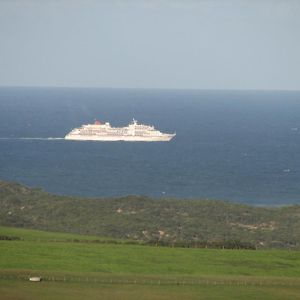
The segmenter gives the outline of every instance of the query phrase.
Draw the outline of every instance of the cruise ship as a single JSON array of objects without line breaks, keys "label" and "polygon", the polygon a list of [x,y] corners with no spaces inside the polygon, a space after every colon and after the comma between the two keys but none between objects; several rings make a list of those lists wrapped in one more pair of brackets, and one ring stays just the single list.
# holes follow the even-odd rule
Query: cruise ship
[{"label": "cruise ship", "polygon": [[152,126],[140,124],[134,119],[133,119],[132,123],[125,127],[111,127],[109,122],[102,123],[97,120],[93,124],[89,124],[83,125],[81,127],[73,129],[72,131],[65,136],[65,139],[70,140],[93,141],[136,141],[147,142],[166,141],[170,141],[176,134],[163,133],[157,130]]}]

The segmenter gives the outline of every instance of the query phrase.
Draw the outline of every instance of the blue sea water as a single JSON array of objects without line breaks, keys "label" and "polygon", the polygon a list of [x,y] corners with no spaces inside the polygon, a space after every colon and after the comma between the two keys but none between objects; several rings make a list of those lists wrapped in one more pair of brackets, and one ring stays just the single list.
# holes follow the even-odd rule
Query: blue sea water
[{"label": "blue sea water", "polygon": [[[51,193],[85,196],[116,196],[134,194],[158,197],[203,198],[229,200],[258,205],[266,205],[300,203],[300,92],[268,91],[221,91],[102,89],[54,88],[4,88],[0,89],[0,178],[42,188]],[[84,142],[46,139],[50,137],[64,137],[71,129],[98,119],[109,122],[114,126],[126,126],[133,118],[143,123],[152,125],[164,132],[177,132],[176,137],[168,143]]]}]

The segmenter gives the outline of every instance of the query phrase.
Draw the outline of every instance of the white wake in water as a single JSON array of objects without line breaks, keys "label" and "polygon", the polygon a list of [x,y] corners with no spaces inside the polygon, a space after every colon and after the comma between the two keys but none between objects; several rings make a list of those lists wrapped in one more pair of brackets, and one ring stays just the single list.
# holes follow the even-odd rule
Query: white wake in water
[{"label": "white wake in water", "polygon": [[46,138],[38,137],[0,137],[0,140],[64,140],[64,138],[60,137],[50,137]]}]

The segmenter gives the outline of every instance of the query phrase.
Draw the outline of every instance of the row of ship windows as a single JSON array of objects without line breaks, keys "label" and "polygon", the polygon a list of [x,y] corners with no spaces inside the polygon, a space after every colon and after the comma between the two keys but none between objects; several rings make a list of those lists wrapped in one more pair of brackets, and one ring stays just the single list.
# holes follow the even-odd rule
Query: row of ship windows
[{"label": "row of ship windows", "polygon": [[[100,132],[102,133],[90,131],[84,131],[86,132],[81,132],[78,134],[83,135],[107,135],[116,136],[123,135],[119,132],[110,132],[112,133],[104,132]],[[157,134],[150,132],[137,132],[137,130],[134,134],[134,135],[143,136],[147,135],[148,136],[156,136]],[[126,132],[125,135],[130,135],[130,133]]]},{"label": "row of ship windows", "polygon": [[[99,132],[98,130],[83,130],[79,132],[82,134],[96,134],[100,133],[115,134],[126,134],[131,132],[126,130],[110,131],[103,131]],[[134,132],[137,134],[147,134],[151,132],[152,131],[147,131],[135,130]]]}]

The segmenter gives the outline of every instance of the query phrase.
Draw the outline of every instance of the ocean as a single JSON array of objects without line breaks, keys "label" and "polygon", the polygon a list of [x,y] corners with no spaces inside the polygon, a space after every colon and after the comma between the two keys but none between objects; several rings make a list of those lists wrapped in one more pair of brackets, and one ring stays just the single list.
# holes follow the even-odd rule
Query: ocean
[{"label": "ocean", "polygon": [[[143,195],[151,197],[164,197],[214,199],[227,200],[256,205],[275,205],[300,204],[300,92],[282,91],[232,91],[186,90],[110,89],[75,88],[17,88],[1,87],[0,92],[0,179],[19,182],[32,187],[40,187],[49,192],[57,194],[96,197],[104,197],[134,195]],[[72,129],[83,124],[92,123],[96,119],[110,122],[112,126],[126,126],[133,118],[142,123],[152,125],[164,132],[176,132],[176,137],[170,142],[147,143],[137,142],[83,142],[49,138],[62,138]]]}]

